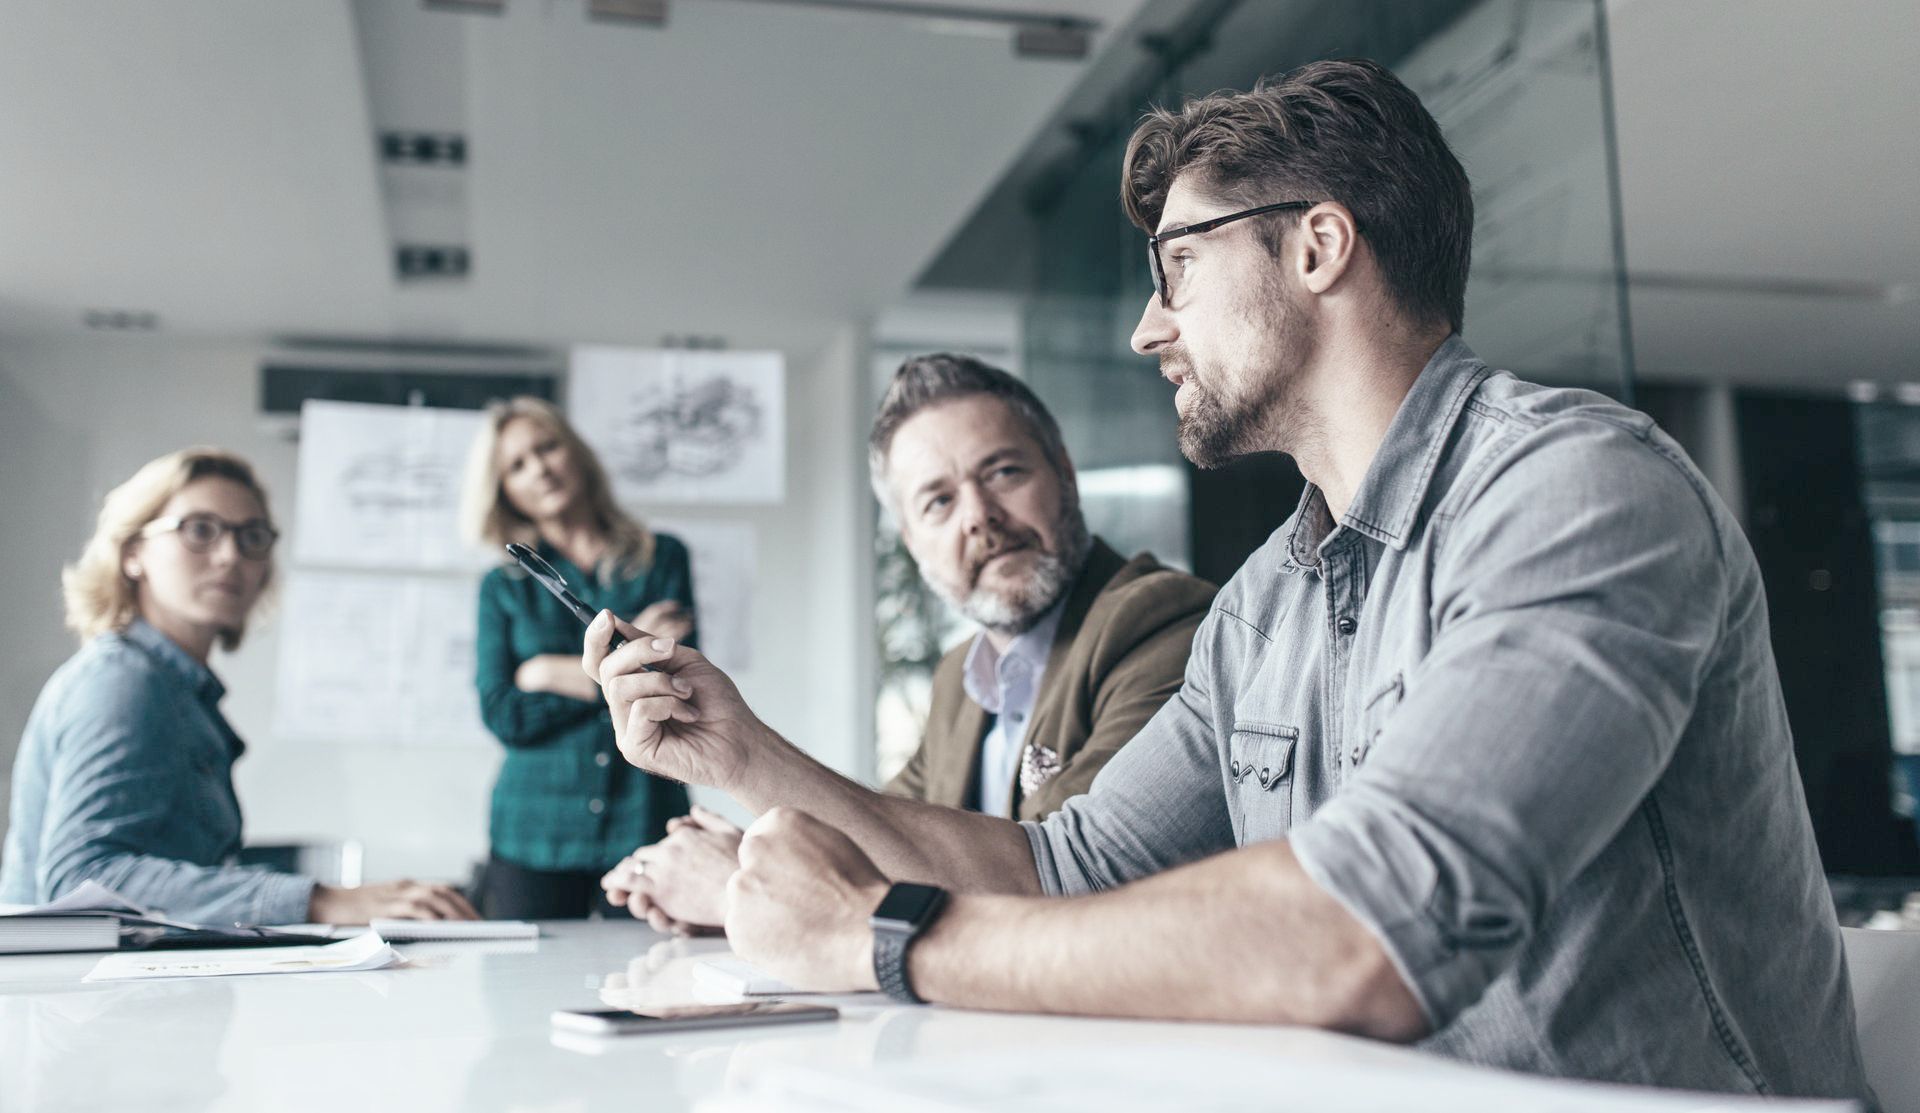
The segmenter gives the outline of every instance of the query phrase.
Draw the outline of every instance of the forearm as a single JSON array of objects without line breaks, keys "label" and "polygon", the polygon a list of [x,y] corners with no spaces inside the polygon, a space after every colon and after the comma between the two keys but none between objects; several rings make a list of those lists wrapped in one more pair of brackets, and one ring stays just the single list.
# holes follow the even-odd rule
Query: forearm
[{"label": "forearm", "polygon": [[135,903],[183,921],[216,925],[291,923],[305,922],[314,882],[311,878],[272,871],[262,867],[206,866],[158,856],[86,845],[57,856],[50,866],[43,890],[56,897],[78,886],[82,880],[94,880]]},{"label": "forearm", "polygon": [[1086,897],[1041,900],[989,895],[959,895],[910,952],[910,977],[917,992],[930,1001],[976,1008],[1085,1015],[1310,1025],[1397,1040],[1417,1039],[1427,1029],[1423,1012],[1376,938],[1308,878],[1283,841],[1224,854],[1114,890]]},{"label": "forearm", "polygon": [[834,772],[783,739],[774,736],[756,748],[730,793],[757,815],[779,805],[800,809],[849,836],[889,878],[932,883],[956,892],[1040,895],[1042,889],[1027,836],[1021,826],[1007,820],[876,792]]},{"label": "forearm", "polygon": [[598,685],[578,667],[578,661],[571,656],[556,654],[543,654],[527,659],[518,666],[514,675],[514,687],[523,692],[553,694],[596,705],[601,702],[601,693]]},{"label": "forearm", "polygon": [[605,706],[598,702],[586,702],[548,692],[523,691],[509,682],[481,686],[479,699],[482,719],[489,730],[507,746],[536,746],[550,741],[558,732],[599,715]]}]

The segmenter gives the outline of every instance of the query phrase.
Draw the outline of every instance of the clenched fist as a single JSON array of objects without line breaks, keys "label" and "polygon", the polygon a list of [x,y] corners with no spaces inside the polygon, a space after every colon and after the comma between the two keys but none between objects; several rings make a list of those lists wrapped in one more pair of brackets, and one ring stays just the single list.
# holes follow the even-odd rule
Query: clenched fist
[{"label": "clenched fist", "polygon": [[878,988],[872,967],[872,940],[869,917],[885,895],[890,884],[864,853],[843,834],[799,810],[775,807],[745,831],[739,847],[739,868],[728,881],[725,925],[729,942],[740,957],[795,987],[814,991],[860,991]]}]

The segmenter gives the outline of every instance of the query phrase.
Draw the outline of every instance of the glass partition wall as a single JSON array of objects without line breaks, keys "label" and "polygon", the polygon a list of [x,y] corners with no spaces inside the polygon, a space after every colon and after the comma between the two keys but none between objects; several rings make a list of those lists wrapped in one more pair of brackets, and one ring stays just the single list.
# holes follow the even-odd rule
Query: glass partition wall
[{"label": "glass partition wall", "polygon": [[[1154,362],[1131,353],[1129,337],[1151,290],[1144,235],[1126,222],[1117,200],[1121,158],[1134,123],[1146,108],[1223,88],[1240,88],[1317,58],[1367,56],[1386,62],[1423,97],[1470,173],[1476,202],[1475,266],[1468,293],[1465,338],[1488,361],[1539,381],[1581,386],[1630,399],[1633,379],[1614,157],[1604,7],[1598,0],[1489,0],[1412,5],[1344,0],[1243,3],[1154,4],[1087,76],[1051,135],[1043,136],[928,269],[918,293],[1000,297],[1016,322],[984,331],[982,344],[1028,381],[1057,417],[1077,466],[1089,526],[1123,553],[1151,551],[1163,561],[1221,581],[1292,511],[1302,481],[1285,458],[1246,461],[1217,472],[1197,472],[1177,452],[1172,394]],[[917,747],[933,667],[943,649],[971,633],[925,590],[883,516],[876,539],[882,686],[878,707],[879,771],[885,777]],[[876,341],[876,392],[903,352],[894,336]]]}]

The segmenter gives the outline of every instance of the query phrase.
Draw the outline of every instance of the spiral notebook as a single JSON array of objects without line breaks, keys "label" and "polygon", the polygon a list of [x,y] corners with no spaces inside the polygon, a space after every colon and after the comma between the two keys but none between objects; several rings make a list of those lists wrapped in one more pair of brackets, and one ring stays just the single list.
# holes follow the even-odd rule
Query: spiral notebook
[{"label": "spiral notebook", "polygon": [[371,924],[372,930],[390,942],[445,942],[472,940],[516,940],[538,938],[539,926],[533,922],[513,920],[479,921],[374,919]]}]

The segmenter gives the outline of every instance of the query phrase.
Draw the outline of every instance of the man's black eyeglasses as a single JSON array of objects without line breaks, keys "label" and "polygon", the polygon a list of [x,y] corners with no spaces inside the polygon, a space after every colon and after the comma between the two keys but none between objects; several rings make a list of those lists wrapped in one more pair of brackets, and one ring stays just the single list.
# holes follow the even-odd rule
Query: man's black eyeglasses
[{"label": "man's black eyeglasses", "polygon": [[1209,232],[1234,221],[1278,211],[1309,208],[1322,202],[1299,200],[1264,205],[1176,228],[1149,236],[1149,250],[1150,266],[1155,287],[1164,308],[1171,309],[1171,289],[1160,253],[1160,245],[1169,240]]}]

